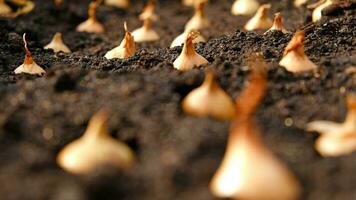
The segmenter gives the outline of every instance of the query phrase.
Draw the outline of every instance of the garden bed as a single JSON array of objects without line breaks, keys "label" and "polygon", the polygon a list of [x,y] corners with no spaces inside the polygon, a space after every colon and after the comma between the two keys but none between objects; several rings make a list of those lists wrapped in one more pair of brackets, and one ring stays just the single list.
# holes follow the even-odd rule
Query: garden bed
[{"label": "garden bed", "polygon": [[[168,48],[172,40],[183,31],[184,24],[193,13],[191,8],[183,7],[179,1],[161,1],[157,11],[161,19],[153,26],[161,36],[161,41],[145,44],[137,44],[137,53],[132,58],[121,60],[108,60],[104,58],[106,52],[119,44],[124,33],[123,22],[127,21],[130,30],[140,27],[141,23],[137,18],[144,4],[135,1],[128,12],[104,6],[98,9],[98,17],[108,31],[103,34],[75,33],[75,27],[87,18],[88,1],[70,0],[58,7],[48,0],[37,0],[35,10],[29,14],[13,19],[0,18],[0,104],[0,195],[2,200],[79,200],[83,199],[102,200],[110,199],[155,200],[165,199],[204,200],[215,199],[209,191],[208,185],[224,154],[230,123],[206,117],[201,118],[185,115],[180,106],[182,100],[189,91],[200,85],[204,77],[204,67],[197,68],[187,72],[180,72],[174,69],[172,64],[182,47]],[[233,97],[237,97],[247,79],[248,71],[246,60],[252,52],[262,52],[268,65],[268,92],[256,116],[265,143],[278,157],[284,161],[297,176],[303,187],[302,199],[347,200],[356,198],[356,178],[353,174],[356,170],[356,154],[332,158],[321,157],[313,148],[316,135],[304,131],[305,124],[316,119],[343,121],[346,113],[344,98],[347,92],[356,92],[356,72],[350,68],[356,66],[356,11],[353,5],[330,13],[317,23],[311,24],[311,12],[305,7],[295,8],[289,0],[260,2],[272,2],[271,18],[275,12],[281,11],[286,28],[292,31],[303,29],[306,33],[306,54],[320,69],[315,73],[291,74],[278,65],[285,47],[291,39],[292,34],[253,32],[241,31],[248,18],[229,15],[232,1],[216,0],[207,5],[207,15],[212,23],[211,27],[201,33],[210,41],[196,45],[196,50],[210,62],[208,66],[214,68],[221,86]],[[89,175],[77,176],[65,172],[56,164],[56,155],[62,147],[80,136],[85,129],[90,117],[102,107],[109,107],[111,114],[109,129],[112,136],[128,144],[136,152],[137,162],[130,170],[121,171],[109,166],[99,168]],[[26,31],[30,50],[35,61],[47,71],[47,76],[15,75],[13,70],[23,62],[24,56],[22,36]],[[55,53],[43,49],[55,32],[61,32],[66,43],[72,49],[73,54]]]}]

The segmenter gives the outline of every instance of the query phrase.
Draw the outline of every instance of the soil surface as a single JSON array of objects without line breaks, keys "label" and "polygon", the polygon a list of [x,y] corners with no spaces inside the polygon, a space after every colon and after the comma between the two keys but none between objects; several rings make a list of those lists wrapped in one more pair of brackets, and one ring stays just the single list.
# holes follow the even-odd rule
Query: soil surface
[{"label": "soil surface", "polygon": [[[229,123],[209,118],[198,118],[184,114],[180,107],[181,101],[188,92],[202,83],[204,76],[204,66],[184,73],[174,70],[172,64],[182,47],[168,48],[172,40],[183,31],[184,24],[193,13],[192,9],[181,6],[179,1],[161,1],[158,10],[160,19],[154,26],[161,36],[161,41],[138,45],[136,56],[123,60],[107,60],[102,56],[109,50],[119,44],[123,35],[123,22],[127,20],[130,30],[140,27],[142,23],[136,18],[144,4],[135,0],[129,11],[119,10],[104,6],[99,8],[98,17],[108,31],[103,34],[75,33],[75,27],[87,17],[88,0],[65,0],[64,4],[58,7],[48,0],[37,0],[35,10],[30,14],[13,19],[0,18],[0,197],[4,200],[104,200],[115,199],[150,200],[206,200],[215,199],[209,191],[208,185],[224,154],[229,127]],[[207,66],[215,69],[220,84],[232,97],[236,97],[244,86],[249,70],[245,63],[247,57],[254,52],[262,52],[269,67],[269,79],[268,92],[256,115],[264,142],[297,176],[303,187],[302,199],[343,200],[355,199],[356,172],[356,153],[334,158],[323,158],[313,148],[317,135],[305,132],[304,127],[307,122],[321,119],[343,122],[346,112],[344,97],[349,92],[356,92],[356,13],[355,6],[329,10],[321,21],[315,24],[310,23],[312,12],[305,7],[294,8],[290,0],[260,1],[272,3],[271,18],[275,12],[281,11],[286,27],[293,32],[299,29],[306,30],[306,55],[320,67],[317,73],[292,74],[277,65],[292,34],[253,32],[241,31],[248,18],[232,16],[229,12],[232,1],[214,0],[207,6],[207,15],[211,21],[211,27],[201,33],[210,41],[196,45],[197,51],[211,62]],[[78,176],[67,173],[57,166],[55,159],[57,154],[62,147],[82,135],[90,117],[102,107],[111,109],[110,130],[112,136],[130,145],[137,155],[137,163],[128,171],[120,171],[109,166],[101,167],[89,175]],[[23,62],[24,56],[22,36],[26,31],[30,49],[36,62],[47,71],[47,76],[14,75],[13,70]],[[65,41],[72,50],[73,54],[55,53],[41,48],[48,43],[55,32],[62,32]]]}]

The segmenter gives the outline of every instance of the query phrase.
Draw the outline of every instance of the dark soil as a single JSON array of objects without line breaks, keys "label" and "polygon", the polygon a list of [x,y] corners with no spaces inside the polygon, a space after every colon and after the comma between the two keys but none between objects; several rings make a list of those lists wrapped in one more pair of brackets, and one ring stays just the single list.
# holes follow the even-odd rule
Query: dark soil
[{"label": "dark soil", "polygon": [[[123,11],[101,6],[97,15],[109,31],[104,34],[76,33],[74,28],[86,18],[88,1],[78,0],[67,0],[64,5],[56,8],[50,0],[38,0],[34,13],[14,19],[0,19],[0,161],[0,199],[5,200],[102,200],[111,199],[158,200],[207,200],[215,198],[209,193],[208,183],[222,159],[230,123],[207,118],[197,118],[184,114],[180,107],[181,100],[190,90],[201,84],[204,76],[203,67],[184,73],[173,70],[172,63],[182,48],[167,49],[174,37],[183,31],[184,24],[192,14],[192,10],[181,6],[179,1],[162,1],[158,10],[160,21],[154,26],[162,37],[161,41],[148,44],[140,44],[135,56],[125,60],[106,60],[103,56],[107,51],[119,43],[123,35],[123,22],[127,21],[131,30],[140,26],[137,17],[144,3],[135,1],[130,11]],[[206,9],[213,26],[202,34],[210,40],[205,44],[197,44],[197,51],[211,62],[208,66],[215,69],[220,83],[232,97],[236,97],[243,86],[249,71],[245,64],[246,58],[253,52],[262,52],[269,66],[269,82],[268,93],[256,116],[266,145],[288,165],[302,183],[304,191],[301,199],[348,200],[356,198],[356,175],[356,153],[335,158],[323,158],[312,148],[317,135],[305,132],[303,128],[307,122],[318,119],[342,121],[346,113],[344,97],[347,92],[356,91],[356,73],[347,73],[349,67],[356,66],[356,14],[355,5],[328,11],[322,21],[315,24],[309,24],[311,12],[305,8],[294,8],[290,0],[272,1],[272,13],[281,11],[287,28],[291,30],[302,29],[306,30],[306,53],[320,68],[317,73],[292,74],[277,65],[281,55],[292,35],[275,32],[267,34],[240,31],[248,18],[231,16],[229,12],[232,1],[215,0]],[[86,176],[77,176],[66,173],[56,165],[55,158],[61,148],[82,134],[91,116],[102,107],[111,109],[110,130],[113,136],[125,142],[133,148],[137,155],[138,161],[132,169],[120,171],[110,167],[103,167]],[[24,61],[22,37],[23,32],[27,33],[30,49],[36,62],[45,68],[48,74],[42,78],[26,75],[15,75],[12,71]],[[57,31],[62,32],[65,40],[72,50],[72,54],[55,53],[42,48]],[[292,125],[284,123],[286,119],[293,121]]]}]

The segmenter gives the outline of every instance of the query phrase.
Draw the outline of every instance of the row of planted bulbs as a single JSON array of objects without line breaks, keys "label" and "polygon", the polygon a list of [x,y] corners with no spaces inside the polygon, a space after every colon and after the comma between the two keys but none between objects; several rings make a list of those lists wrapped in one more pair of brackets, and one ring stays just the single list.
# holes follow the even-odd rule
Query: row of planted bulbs
[{"label": "row of planted bulbs", "polygon": [[[260,133],[253,119],[255,111],[265,95],[267,82],[266,73],[266,65],[261,55],[254,55],[249,66],[251,70],[249,82],[235,101],[221,88],[215,79],[213,70],[207,70],[205,81],[202,85],[189,93],[182,102],[182,108],[186,113],[197,116],[208,116],[223,120],[233,120],[226,150],[223,161],[210,182],[210,190],[215,196],[223,198],[246,199],[291,200],[300,198],[301,187],[297,179],[293,174],[263,143],[260,137]],[[125,144],[110,137],[107,131],[108,112],[102,110],[92,117],[87,129],[82,137],[70,143],[59,152],[57,159],[58,164],[66,171],[77,174],[84,174],[89,173],[98,166],[106,164],[112,165],[122,169],[130,168],[135,162],[134,152]],[[348,111],[344,124],[326,121],[317,121],[307,124],[306,130],[319,132],[321,136],[316,140],[315,147],[322,156],[337,156],[350,153],[356,150],[356,94],[349,94],[346,100]],[[195,67],[209,63],[206,59],[195,51],[194,43],[203,39],[197,31],[209,27],[209,23],[203,12],[206,1],[186,1],[185,4],[195,5],[196,13],[186,27],[186,31],[180,36],[181,40],[174,42],[177,46],[183,44],[182,52],[173,63],[174,68],[183,71],[188,71]],[[144,22],[144,26],[136,31],[130,32],[124,23],[125,35],[119,46],[111,50],[104,56],[109,59],[116,58],[123,59],[135,55],[135,42],[149,35],[150,41],[160,37],[153,30],[150,23],[159,19],[154,12],[154,2],[149,2],[140,17]],[[268,12],[271,6],[266,4],[260,6],[257,1],[239,0],[234,3],[232,10],[233,14],[241,14],[235,11],[244,8],[251,14],[254,7],[256,13],[246,25],[245,30],[267,29],[287,33],[287,31],[283,26],[281,16],[277,13],[274,20],[268,19]],[[304,52],[304,31],[297,31],[285,49],[281,60],[279,64],[294,73],[316,70],[318,67],[308,59]],[[24,63],[16,69],[15,73],[26,73],[44,75],[45,71],[33,61],[31,54],[27,47],[25,33],[23,37],[26,55]],[[95,17],[95,11],[101,2],[97,1],[90,4],[88,20],[78,26],[77,31],[99,30],[105,30]],[[50,44],[45,47],[59,51],[70,53],[69,48],[64,45],[61,34],[57,33]],[[320,7],[327,3],[314,5],[316,11],[322,13]],[[302,1],[294,1],[298,4]],[[248,5],[253,7],[242,7]],[[147,34],[147,29],[151,34]]]},{"label": "row of planted bulbs", "polygon": [[[207,0],[194,0],[195,10],[195,14],[186,24],[184,33],[175,38],[171,45],[171,48],[183,44],[183,49],[180,56],[175,60],[173,64],[176,69],[184,71],[190,70],[195,66],[205,65],[209,62],[200,55],[195,52],[194,47],[194,43],[206,41],[197,31],[208,28],[210,23],[204,14],[204,10]],[[149,42],[159,40],[160,37],[157,32],[153,30],[151,23],[158,20],[158,16],[154,11],[155,2],[151,0],[147,4],[138,18],[143,21],[143,26],[137,29],[132,32],[128,31],[127,24],[124,23],[125,35],[120,45],[111,50],[104,55],[108,59],[123,59],[128,58],[134,55],[136,51],[135,42]],[[246,24],[244,28],[249,31],[257,30],[270,29],[266,32],[273,31],[280,31],[287,34],[288,32],[283,25],[280,13],[276,13],[274,20],[270,19],[268,15],[271,5],[267,4],[259,5],[257,1],[251,0],[239,0],[234,3],[232,10],[233,14],[250,14],[252,9],[257,9],[255,14]],[[299,30],[285,50],[283,59],[280,61],[280,65],[284,67],[291,72],[302,72],[317,69],[317,66],[310,61],[304,53],[304,33]],[[76,30],[80,32],[90,32],[101,33],[105,31],[104,26],[100,23],[96,17],[96,10],[101,3],[101,0],[97,0],[90,3],[88,12],[89,18],[84,22],[78,25]],[[45,75],[45,71],[33,61],[27,47],[24,34],[24,39],[26,54],[25,63],[15,70],[15,74],[25,73],[41,75]],[[50,44],[46,45],[44,49],[52,49],[56,52],[60,52],[71,53],[70,49],[64,44],[61,33],[56,33]],[[316,7],[313,14],[319,16],[316,20],[320,19],[322,9],[331,4],[328,0],[323,3],[319,3]],[[183,3],[188,5],[188,1]]]},{"label": "row of planted bulbs", "polygon": [[[6,0],[17,6],[17,9],[15,10],[6,4],[5,0],[0,0],[0,15],[7,17],[16,17],[20,15],[26,14],[32,11],[35,7],[35,3],[30,0]],[[256,0],[236,0],[232,6],[231,11],[232,15],[252,15],[259,9],[260,3]],[[315,9],[313,13],[313,20],[314,22],[320,19],[322,15],[321,16],[321,11],[328,6],[333,4],[333,0],[321,0],[314,4],[308,6],[308,8]],[[130,5],[130,0],[98,0],[97,2],[100,3],[103,1],[106,5],[115,7],[123,9],[128,9]],[[208,0],[183,0],[182,3],[186,6],[195,6],[198,1],[203,1],[208,2]],[[294,0],[294,4],[297,8],[308,2],[308,0]],[[58,5],[62,4],[64,0],[54,0],[57,6]]]}]

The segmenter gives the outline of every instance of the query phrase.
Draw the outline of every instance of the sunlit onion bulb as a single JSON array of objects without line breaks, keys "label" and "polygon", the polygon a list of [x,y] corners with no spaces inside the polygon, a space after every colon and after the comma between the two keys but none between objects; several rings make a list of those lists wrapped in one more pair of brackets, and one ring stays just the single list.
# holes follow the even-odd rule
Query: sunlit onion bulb
[{"label": "sunlit onion bulb", "polygon": [[339,123],[330,121],[315,121],[307,124],[307,131],[315,131],[321,133],[320,137],[316,140],[315,147],[318,152],[323,156],[339,156],[351,153],[356,151],[356,94],[351,94],[347,96],[347,102],[348,112],[345,120],[343,123]]},{"label": "sunlit onion bulb", "polygon": [[210,26],[210,22],[209,21],[205,15],[204,6],[205,8],[206,1],[199,0],[195,5],[195,13],[193,17],[188,21],[185,27],[185,30],[189,31],[190,30],[201,30],[209,27]]},{"label": "sunlit onion bulb", "polygon": [[260,4],[259,3],[257,0],[236,0],[233,4],[231,9],[231,13],[234,15],[251,15],[255,13],[258,9]]},{"label": "sunlit onion bulb", "polygon": [[236,111],[235,104],[232,99],[218,84],[215,79],[214,75],[212,71],[207,71],[204,83],[199,87],[191,91],[184,99],[182,105],[183,110],[187,113],[192,115],[199,116],[210,116],[222,120],[230,120],[235,117]]},{"label": "sunlit onion bulb", "polygon": [[53,38],[51,42],[43,48],[46,49],[51,49],[56,53],[58,52],[71,53],[71,51],[68,47],[68,46],[64,44],[61,33],[56,33]]},{"label": "sunlit onion bulb", "polygon": [[279,64],[280,65],[284,67],[289,71],[294,73],[305,72],[313,70],[316,70],[318,67],[311,61],[309,59],[305,54],[304,49],[304,43],[305,33],[302,31],[298,31],[300,32],[296,32],[294,36],[285,49],[283,57]]},{"label": "sunlit onion bulb", "polygon": [[105,28],[104,27],[97,19],[96,15],[96,11],[99,5],[98,2],[92,2],[89,4],[89,8],[88,12],[89,18],[85,21],[77,26],[76,31],[81,32],[97,33],[101,33],[105,32]]},{"label": "sunlit onion bulb", "polygon": [[269,4],[263,4],[265,5],[261,5],[254,16],[248,21],[244,27],[246,31],[261,30],[270,28],[273,24],[273,21],[269,18],[268,13],[271,7],[271,5]]},{"label": "sunlit onion bulb", "polygon": [[188,35],[186,39],[181,53],[178,57],[174,62],[173,64],[174,68],[175,68],[181,71],[187,71],[192,69],[196,66],[207,64],[208,62],[207,60],[196,52],[195,49],[193,41],[197,36],[199,33],[195,31],[191,31]]},{"label": "sunlit onion bulb", "polygon": [[223,160],[211,183],[211,190],[214,195],[221,198],[227,198],[251,200],[259,199],[260,200],[297,200],[300,192],[300,187],[295,177],[282,162],[275,157],[270,150],[265,147],[260,139],[260,135],[254,123],[248,120],[246,121],[241,121],[237,120],[234,124],[231,131],[226,152]]},{"label": "sunlit onion bulb", "polygon": [[130,32],[128,30],[126,22],[124,24],[125,34],[124,38],[121,42],[120,45],[109,51],[105,54],[105,57],[108,59],[115,59],[113,58],[123,59],[128,58],[134,55],[136,50],[135,47],[135,43],[134,38]]},{"label": "sunlit onion bulb", "polygon": [[24,35],[23,33],[23,39],[25,51],[25,56],[24,63],[18,67],[14,70],[15,74],[19,74],[24,73],[35,75],[39,75],[41,76],[46,74],[45,70],[44,70],[34,61],[30,52],[27,46],[26,36],[26,32]]},{"label": "sunlit onion bulb", "polygon": [[253,119],[253,116],[265,93],[266,85],[265,63],[258,61],[251,66],[252,70],[250,77],[250,83],[247,87],[243,89],[236,102],[237,114],[232,125],[225,154],[221,164],[211,181],[210,188],[214,195],[221,198],[227,198],[249,200],[294,200],[298,199],[300,192],[300,185],[294,176],[282,162],[274,156],[272,152],[264,145],[260,137],[259,131]]},{"label": "sunlit onion bulb", "polygon": [[89,173],[98,167],[105,165],[111,165],[120,169],[126,169],[132,166],[135,160],[133,151],[125,144],[111,137],[107,131],[108,113],[101,111],[93,116],[89,123],[87,128],[83,136],[64,147],[59,153],[57,157],[57,163],[66,171],[76,174],[85,174]]},{"label": "sunlit onion bulb", "polygon": [[[190,32],[191,31],[184,31],[184,32],[175,38],[171,44],[170,48],[176,47],[177,46],[181,46],[185,41],[187,37]],[[193,40],[193,43],[206,42],[205,38],[200,34]]]},{"label": "sunlit onion bulb", "polygon": [[154,0],[149,0],[144,8],[142,13],[139,15],[139,19],[143,21],[147,19],[151,20],[152,21],[157,21],[158,19],[157,13],[156,15],[155,12],[155,4]]},{"label": "sunlit onion bulb", "polygon": [[132,32],[132,36],[134,37],[135,42],[139,43],[142,42],[149,42],[156,41],[160,39],[160,37],[156,31],[152,28],[151,24],[151,20],[149,19],[145,19],[142,27],[137,29]]},{"label": "sunlit onion bulb", "polygon": [[266,32],[273,31],[279,31],[283,33],[288,33],[290,32],[286,30],[282,22],[281,14],[279,12],[275,14],[275,16],[274,21],[272,27]]},{"label": "sunlit onion bulb", "polygon": [[312,15],[312,19],[314,23],[315,22],[319,21],[322,17],[322,11],[329,6],[333,4],[333,1],[331,0],[322,0],[320,1],[315,4],[308,6],[308,8],[314,8]]}]

